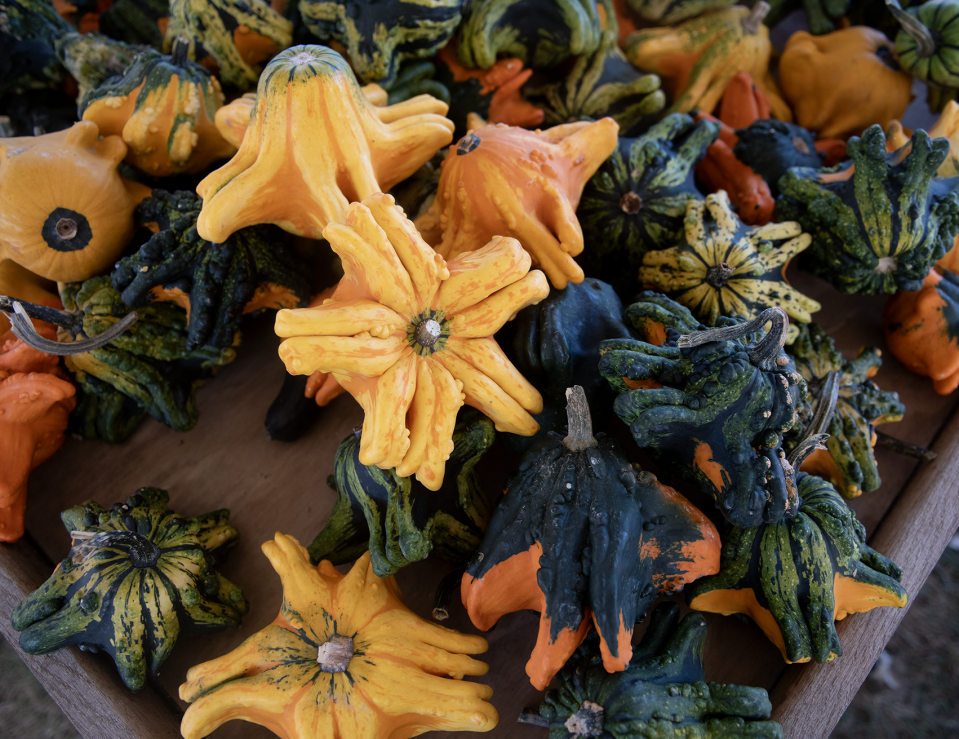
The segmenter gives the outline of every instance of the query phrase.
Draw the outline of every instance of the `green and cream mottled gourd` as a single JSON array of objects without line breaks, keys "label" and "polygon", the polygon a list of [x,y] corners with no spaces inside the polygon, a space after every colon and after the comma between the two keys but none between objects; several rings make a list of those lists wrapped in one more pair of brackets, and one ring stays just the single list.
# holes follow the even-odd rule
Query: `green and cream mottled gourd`
[{"label": "green and cream mottled gourd", "polygon": [[564,79],[556,80],[555,74],[545,72],[533,76],[523,88],[523,96],[528,102],[544,111],[544,125],[551,126],[586,119],[598,119],[608,115],[616,121],[624,135],[629,136],[637,129],[648,127],[649,119],[665,107],[666,101],[658,76],[641,72],[631,65],[617,45],[617,32],[608,30],[603,33],[600,45],[593,54],[578,56],[572,69]]},{"label": "green and cream mottled gourd", "polygon": [[772,707],[766,691],[761,688],[705,682],[704,656],[707,627],[702,614],[690,613],[680,620],[680,606],[674,603],[663,602],[653,611],[642,639],[634,648],[632,659],[624,672],[610,674],[603,668],[595,642],[591,639],[584,643],[559,675],[559,687],[547,691],[538,714],[549,722],[549,739],[576,739],[583,737],[610,739],[783,739],[783,727],[769,719]]},{"label": "green and cream mottled gourd", "polygon": [[256,85],[263,63],[280,51],[292,45],[292,23],[277,13],[263,0],[171,0],[169,22],[164,38],[163,53],[170,53],[176,40],[180,37],[188,42],[188,58],[208,67],[225,85],[244,91]]},{"label": "green and cream mottled gourd", "polygon": [[[694,482],[713,499],[721,513],[734,525],[749,527],[797,515],[794,459],[787,459],[783,447],[783,435],[797,423],[797,411],[808,395],[806,385],[791,359],[782,352],[788,319],[782,309],[772,308],[746,324],[742,318],[719,317],[716,329],[683,333],[670,326],[661,330],[662,345],[635,340],[612,340],[601,342],[599,371],[619,394],[614,404],[615,413],[629,426],[635,442],[668,470]],[[755,333],[772,320],[770,331],[755,341]],[[672,310],[678,324],[690,325],[679,310]]]},{"label": "green and cream mottled gourd", "polygon": [[482,488],[474,468],[495,440],[494,423],[477,411],[468,409],[460,418],[453,432],[453,450],[447,462],[443,485],[434,493],[411,477],[400,477],[393,471],[359,463],[360,432],[353,433],[342,442],[336,452],[334,472],[335,488],[339,496],[328,521],[309,547],[311,561],[329,560],[335,565],[350,562],[369,550],[373,570],[380,577],[390,576],[410,563],[422,560],[432,553],[447,562],[463,566],[479,544],[485,531],[494,503]]},{"label": "green and cream mottled gourd", "polygon": [[603,29],[595,0],[473,0],[464,6],[462,23],[457,33],[457,52],[460,63],[469,68],[487,69],[495,64],[498,58],[511,57],[519,58],[527,68],[547,69],[557,66],[570,57],[592,54],[599,46]]},{"label": "green and cream mottled gourd", "polygon": [[[639,271],[639,281],[645,286],[662,292],[689,308],[695,316],[709,326],[717,325],[718,317],[740,315],[751,320],[769,307],[779,306],[795,321],[806,323],[821,306],[788,284],[784,273],[789,260],[809,246],[812,239],[796,222],[773,223],[757,227],[745,226],[733,212],[726,192],[721,190],[702,201],[692,200],[687,203],[685,231],[676,247],[646,253]],[[790,326],[786,339],[788,344],[796,335],[796,326]]]},{"label": "green and cream mottled gourd", "polygon": [[722,568],[718,575],[706,577],[694,583],[686,595],[689,606],[696,610],[728,614],[747,614],[779,649],[787,662],[828,662],[843,653],[834,622],[852,613],[864,612],[879,606],[904,607],[909,596],[900,584],[901,568],[866,544],[866,531],[853,512],[829,483],[810,475],[800,474],[797,481],[801,503],[797,517],[749,529],[733,528],[723,537]]},{"label": "green and cream mottled gourd", "polygon": [[114,660],[124,683],[132,690],[142,690],[149,674],[158,674],[180,635],[203,635],[238,626],[249,607],[240,589],[214,570],[216,559],[235,543],[238,533],[228,522],[229,512],[224,509],[193,518],[182,517],[167,509],[168,492],[155,488],[141,488],[125,502],[108,509],[93,501],[68,509],[60,516],[73,541],[69,555],[60,562],[50,579],[13,609],[13,627],[20,632],[20,647],[29,654],[45,654],[74,645],[91,652],[106,651]]},{"label": "green and cream mottled gourd", "polygon": [[584,272],[610,283],[622,299],[632,299],[638,288],[637,275],[646,251],[671,247],[681,237],[688,201],[703,199],[694,182],[694,169],[719,134],[719,126],[711,121],[694,122],[687,114],[677,113],[668,116],[637,138],[620,137],[618,146],[585,186],[576,213],[582,228],[586,249],[576,258]]},{"label": "green and cream mottled gourd", "polygon": [[0,7],[0,95],[17,94],[30,90],[57,88],[64,79],[65,71],[57,57],[55,47],[59,36],[73,32],[72,26],[58,14],[49,0],[5,0]]},{"label": "green and cream mottled gourd", "polygon": [[[231,348],[202,347],[192,351],[186,349],[187,319],[184,309],[172,303],[157,302],[138,309],[138,322],[107,346],[65,358],[67,368],[73,373],[83,372],[111,385],[118,391],[134,399],[139,407],[176,431],[187,431],[195,426],[199,415],[195,399],[197,388],[221,366],[233,360],[236,352]],[[92,338],[115,324],[130,311],[111,284],[109,276],[99,276],[80,283],[67,283],[60,292],[65,310],[83,312],[83,327],[77,339]]]},{"label": "green and cream mottled gourd", "polygon": [[149,47],[136,46],[112,39],[99,33],[92,32],[87,34],[71,33],[60,37],[56,45],[57,55],[69,73],[77,80],[79,88],[77,99],[80,103],[88,93],[116,75],[122,75],[132,63],[136,55]]},{"label": "green and cream mottled gourd", "polygon": [[185,348],[190,351],[206,346],[225,348],[233,345],[245,308],[261,293],[269,297],[257,300],[264,308],[305,307],[310,295],[307,265],[286,242],[286,235],[280,228],[267,224],[245,228],[235,232],[222,243],[211,243],[197,235],[196,224],[203,202],[194,192],[154,190],[152,196],[138,206],[137,217],[141,224],[156,223],[160,229],[136,253],[119,261],[111,276],[114,289],[120,291],[123,302],[132,308],[140,308],[157,298],[172,295],[188,302],[190,319]]},{"label": "green and cream mottled gourd", "polygon": [[[805,462],[805,469],[826,479],[847,499],[878,489],[881,481],[873,449],[876,424],[900,421],[906,411],[896,392],[882,390],[870,379],[882,365],[881,352],[876,347],[862,348],[854,360],[845,360],[830,336],[817,324],[800,326],[798,337],[788,351],[796,363],[797,369],[806,381],[813,399],[819,401],[826,378],[833,372],[839,372],[839,393],[836,407],[827,431],[826,451],[816,450]],[[799,439],[804,425],[812,415],[812,408],[802,414],[804,423],[790,433]]]},{"label": "green and cream mottled gourd", "polygon": [[146,411],[138,405],[134,398],[116,390],[112,385],[82,371],[78,371],[72,378],[77,387],[77,407],[70,416],[70,432],[88,440],[100,440],[115,444],[124,442],[133,434],[147,415]]},{"label": "green and cream mottled gourd", "polygon": [[951,247],[959,225],[959,178],[937,179],[936,172],[951,149],[947,139],[931,140],[924,130],[915,131],[909,145],[887,155],[883,130],[876,124],[848,142],[847,151],[851,159],[832,170],[792,169],[780,179],[775,219],[798,221],[813,240],[803,266],[846,293],[871,294],[919,290],[932,265]]},{"label": "green and cream mottled gourd", "polygon": [[378,0],[300,0],[299,9],[303,22],[313,35],[322,42],[336,41],[344,46],[354,72],[363,83],[382,82],[387,87],[395,80],[399,66],[405,61],[431,57],[451,39],[461,21],[461,11],[464,0],[392,0],[385,2]]},{"label": "green and cream mottled gourd", "polygon": [[160,28],[167,24],[170,13],[170,0],[117,0],[98,15],[99,31],[112,38],[132,44],[144,44],[159,50],[163,48],[163,32]]},{"label": "green and cream mottled gourd", "polygon": [[643,20],[656,25],[669,26],[681,21],[701,15],[709,11],[727,7],[735,4],[735,0],[627,0],[628,6]]},{"label": "green and cream mottled gourd", "polygon": [[887,6],[899,22],[901,29],[895,37],[895,45],[899,64],[916,78],[925,82],[928,88],[927,101],[932,112],[940,112],[949,100],[955,100],[959,91],[959,23],[959,2],[955,0],[931,0],[904,10],[897,0],[887,0]]}]

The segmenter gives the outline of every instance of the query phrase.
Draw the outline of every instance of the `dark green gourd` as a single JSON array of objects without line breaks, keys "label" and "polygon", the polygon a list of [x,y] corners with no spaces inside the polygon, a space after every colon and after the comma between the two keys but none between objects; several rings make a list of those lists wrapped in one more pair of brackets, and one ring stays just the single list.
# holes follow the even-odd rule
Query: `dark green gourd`
[{"label": "dark green gourd", "polygon": [[773,119],[760,119],[745,128],[736,130],[735,134],[738,140],[733,149],[734,156],[761,176],[769,186],[773,197],[779,196],[778,181],[792,167],[818,168],[822,166],[822,157],[815,147],[815,137],[810,131],[797,125]]},{"label": "dark green gourd", "polygon": [[55,47],[58,38],[73,31],[69,23],[58,14],[49,0],[5,0],[0,9],[0,96],[21,93],[30,90],[58,88],[67,74],[56,55]]}]

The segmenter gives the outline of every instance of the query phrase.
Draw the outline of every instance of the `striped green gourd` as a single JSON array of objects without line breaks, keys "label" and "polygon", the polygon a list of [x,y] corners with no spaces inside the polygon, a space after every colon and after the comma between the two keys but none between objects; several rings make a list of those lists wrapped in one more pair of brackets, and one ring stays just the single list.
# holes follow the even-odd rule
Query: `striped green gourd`
[{"label": "striped green gourd", "polygon": [[895,44],[899,64],[913,76],[926,82],[928,89],[927,101],[933,113],[941,111],[947,102],[956,98],[959,88],[959,7],[959,0],[932,0],[903,10],[898,0],[886,0],[886,4],[902,28],[895,37]]}]

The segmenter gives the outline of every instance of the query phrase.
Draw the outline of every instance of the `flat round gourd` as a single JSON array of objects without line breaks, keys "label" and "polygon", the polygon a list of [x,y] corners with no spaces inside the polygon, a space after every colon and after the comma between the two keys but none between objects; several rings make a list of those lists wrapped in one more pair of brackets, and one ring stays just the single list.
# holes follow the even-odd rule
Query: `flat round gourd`
[{"label": "flat round gourd", "polygon": [[632,655],[632,629],[659,595],[672,593],[718,567],[718,534],[712,524],[680,494],[658,482],[655,476],[628,463],[617,442],[601,434],[593,435],[588,405],[582,388],[575,386],[567,391],[569,432],[565,438],[555,433],[527,453],[492,517],[486,535],[463,576],[460,595],[475,627],[490,630],[504,614],[526,609],[540,610],[538,639],[525,669],[534,687],[543,690],[586,637],[592,625],[598,631],[603,667],[610,672],[625,670]]},{"label": "flat round gourd", "polygon": [[249,607],[240,589],[215,571],[216,560],[235,543],[238,533],[228,522],[229,512],[224,509],[193,518],[181,517],[168,509],[169,494],[159,488],[141,488],[125,502],[106,508],[92,500],[62,512],[61,518],[72,539],[71,549],[46,582],[14,608],[13,625],[20,634],[20,648],[30,654],[46,654],[72,645],[91,652],[105,651],[114,660],[124,683],[133,691],[144,688],[148,674],[157,675],[181,634],[199,636],[238,626]]},{"label": "flat round gourd", "polygon": [[794,518],[749,529],[733,528],[724,536],[721,573],[697,581],[687,593],[687,603],[695,610],[726,614],[740,613],[749,616],[780,650],[786,663],[831,661],[843,652],[834,623],[850,614],[865,612],[880,606],[904,607],[909,596],[900,584],[902,573],[897,565],[867,545],[865,529],[830,483],[803,473],[798,476],[799,512]]},{"label": "flat round gourd", "polygon": [[485,638],[462,634],[422,619],[406,607],[394,578],[379,578],[372,570],[368,554],[361,556],[346,575],[339,574],[327,560],[313,567],[306,550],[295,538],[279,533],[261,548],[282,581],[283,601],[277,618],[230,653],[190,668],[178,694],[189,705],[180,727],[184,739],[201,739],[228,721],[239,718],[265,727],[283,739],[413,737],[430,730],[485,732],[495,728],[499,716],[489,700],[493,690],[487,685],[463,681],[463,676],[484,676],[488,665],[468,656],[488,650]]}]

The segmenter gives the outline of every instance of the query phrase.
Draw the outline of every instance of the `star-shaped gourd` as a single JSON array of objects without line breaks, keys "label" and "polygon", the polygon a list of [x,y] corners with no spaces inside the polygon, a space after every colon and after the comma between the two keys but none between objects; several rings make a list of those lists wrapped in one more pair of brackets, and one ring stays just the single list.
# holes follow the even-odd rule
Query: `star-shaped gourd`
[{"label": "star-shaped gourd", "polygon": [[501,125],[485,126],[469,133],[443,161],[438,191],[429,211],[417,220],[417,225],[426,240],[446,259],[454,259],[499,235],[515,237],[530,254],[534,264],[545,272],[553,286],[562,290],[568,282],[581,283],[585,275],[574,259],[584,248],[582,229],[575,213],[583,187],[617,146],[619,126],[611,117],[594,122],[577,122],[535,131]]},{"label": "star-shaped gourd", "polygon": [[[695,316],[713,327],[719,317],[741,315],[750,320],[771,306],[781,307],[794,321],[806,323],[821,306],[788,284],[784,273],[789,260],[809,246],[812,236],[803,233],[800,224],[795,222],[774,223],[756,227],[747,226],[733,213],[727,193],[721,190],[706,197],[705,201],[691,200],[686,207],[685,233],[676,246],[668,249],[646,252],[639,273],[640,282],[652,289],[660,291],[689,308]],[[797,328],[790,325],[787,344],[796,337]]]},{"label": "star-shaped gourd", "polygon": [[343,222],[348,204],[387,190],[413,173],[452,139],[453,123],[444,117],[448,105],[425,94],[392,106],[376,107],[365,96],[344,58],[324,46],[301,46],[290,47],[273,58],[260,77],[250,123],[235,158],[205,178],[196,188],[204,203],[197,226],[200,237],[219,244],[235,231],[254,224],[273,223],[294,234],[319,239],[328,222]]},{"label": "star-shaped gourd", "polygon": [[405,606],[393,577],[382,579],[373,574],[368,553],[361,556],[347,575],[340,575],[327,560],[313,567],[306,550],[295,538],[279,533],[261,548],[282,580],[284,599],[277,619],[228,654],[190,669],[178,694],[189,703],[180,728],[185,739],[205,737],[228,720],[241,719],[262,725],[285,739],[407,738],[432,730],[490,731],[497,724],[498,714],[487,700],[493,693],[489,686],[461,680],[465,676],[485,675],[488,665],[465,655],[484,653],[488,647],[484,638],[462,634],[421,619]]},{"label": "star-shaped gourd", "polygon": [[377,194],[350,206],[344,223],[330,224],[322,233],[343,262],[344,275],[330,299],[315,308],[279,311],[275,332],[284,339],[278,353],[291,374],[329,372],[365,409],[359,460],[362,464],[394,469],[401,478],[414,474],[425,487],[436,491],[442,485],[446,460],[453,449],[452,435],[457,411],[464,401],[492,418],[497,430],[530,436],[540,428],[531,415],[543,410],[541,394],[521,376],[492,337],[516,312],[545,298],[550,287],[541,271],[530,271],[531,259],[515,239],[497,236],[481,247],[447,263],[427,245],[389,195]]}]

